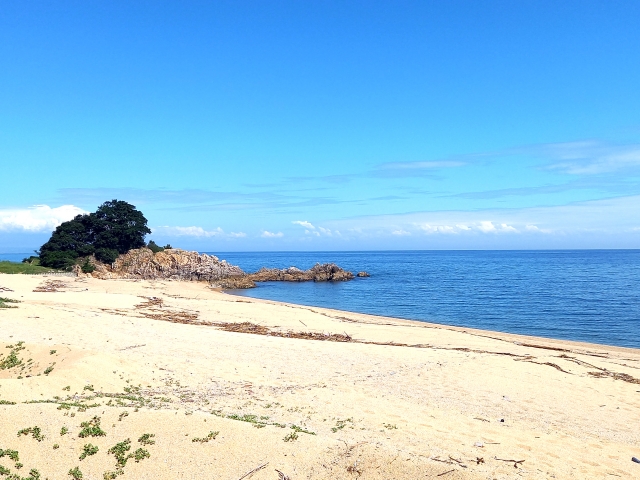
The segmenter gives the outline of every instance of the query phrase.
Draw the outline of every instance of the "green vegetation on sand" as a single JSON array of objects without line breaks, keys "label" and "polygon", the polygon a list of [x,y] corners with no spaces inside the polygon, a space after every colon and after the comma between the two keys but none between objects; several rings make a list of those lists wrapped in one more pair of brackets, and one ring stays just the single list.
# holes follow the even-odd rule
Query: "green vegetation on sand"
[{"label": "green vegetation on sand", "polygon": [[36,274],[50,272],[54,269],[28,263],[20,263],[5,261],[0,261],[0,273],[9,274]]}]

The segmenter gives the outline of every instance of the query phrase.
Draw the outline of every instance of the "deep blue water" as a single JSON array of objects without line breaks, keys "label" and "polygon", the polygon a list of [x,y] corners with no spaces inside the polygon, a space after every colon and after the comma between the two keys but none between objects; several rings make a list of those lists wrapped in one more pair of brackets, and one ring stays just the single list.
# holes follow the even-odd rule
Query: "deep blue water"
[{"label": "deep blue water", "polygon": [[0,253],[0,261],[4,261],[21,262],[24,258],[28,258],[30,256],[35,254],[32,252],[30,253]]},{"label": "deep blue water", "polygon": [[[251,273],[263,266],[280,268],[295,266],[305,269],[317,262],[334,262],[353,272],[365,270],[373,276],[339,283],[300,283],[272,282],[260,283],[258,288],[232,292],[239,295],[366,313],[490,330],[621,346],[640,348],[640,250],[581,250],[577,251],[438,251],[356,252],[302,252],[212,253]],[[30,253],[18,254],[0,254],[0,260],[20,261]]]},{"label": "deep blue water", "polygon": [[260,283],[258,288],[232,292],[239,295],[366,313],[483,329],[612,345],[640,348],[640,250],[580,251],[456,251],[370,252],[298,252],[214,253],[219,257],[248,271],[254,271],[263,266],[280,268],[295,266],[305,269],[317,262],[334,262],[353,272],[365,270],[371,274],[371,278],[358,278],[349,282],[327,283],[300,283],[272,282]]}]

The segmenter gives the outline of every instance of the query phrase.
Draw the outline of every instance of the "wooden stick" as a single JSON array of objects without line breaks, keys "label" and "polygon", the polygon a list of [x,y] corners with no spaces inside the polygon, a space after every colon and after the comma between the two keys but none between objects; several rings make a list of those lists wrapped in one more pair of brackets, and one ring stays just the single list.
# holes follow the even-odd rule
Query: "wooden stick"
[{"label": "wooden stick", "polygon": [[268,462],[264,464],[259,466],[248,472],[238,479],[239,480],[243,480],[243,479],[248,477],[254,473],[264,468],[268,465]]},{"label": "wooden stick", "polygon": [[437,477],[439,477],[455,471],[455,469],[453,469],[448,471],[447,471],[437,475]]}]

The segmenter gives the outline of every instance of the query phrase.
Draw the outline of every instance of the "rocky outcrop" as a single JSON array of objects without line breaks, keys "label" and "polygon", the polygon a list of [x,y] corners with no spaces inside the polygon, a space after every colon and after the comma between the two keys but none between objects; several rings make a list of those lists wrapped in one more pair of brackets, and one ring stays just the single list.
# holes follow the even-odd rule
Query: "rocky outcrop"
[{"label": "rocky outcrop", "polygon": [[86,275],[104,279],[116,278],[137,279],[162,279],[207,281],[211,282],[236,277],[246,277],[245,272],[237,266],[231,265],[224,260],[220,260],[215,256],[177,249],[169,249],[154,254],[149,248],[141,248],[132,250],[125,254],[119,256],[111,266],[94,261],[95,269],[91,274],[82,274],[80,268],[76,265],[76,272],[80,275]]},{"label": "rocky outcrop", "polygon": [[257,282],[268,281],[285,281],[294,282],[313,281],[317,282],[330,281],[344,281],[353,279],[354,275],[350,272],[343,269],[337,265],[332,263],[318,264],[307,270],[302,270],[295,267],[290,267],[286,269],[271,269],[263,268],[257,272],[248,275],[252,280]]},{"label": "rocky outcrop", "polygon": [[317,264],[309,270],[302,270],[295,267],[280,270],[263,268],[257,272],[248,274],[238,267],[230,264],[211,255],[177,249],[168,249],[154,254],[149,248],[140,248],[119,256],[113,264],[107,265],[92,259],[95,270],[90,273],[82,273],[80,265],[76,265],[73,270],[80,276],[88,276],[104,279],[122,278],[127,279],[145,279],[152,280],[161,279],[207,281],[215,288],[230,289],[252,288],[256,286],[255,282],[272,281],[288,281],[292,282],[315,281],[344,281],[353,279],[354,275],[333,263]]},{"label": "rocky outcrop", "polygon": [[356,274],[357,277],[370,277],[370,274],[368,272],[364,271],[361,271]]}]

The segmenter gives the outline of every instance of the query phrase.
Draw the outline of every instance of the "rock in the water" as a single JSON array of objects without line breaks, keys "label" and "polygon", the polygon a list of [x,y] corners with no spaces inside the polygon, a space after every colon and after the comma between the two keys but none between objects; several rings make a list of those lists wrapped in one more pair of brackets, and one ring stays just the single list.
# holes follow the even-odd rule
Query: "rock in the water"
[{"label": "rock in the water", "polygon": [[211,288],[218,288],[226,290],[229,289],[242,289],[255,288],[256,286],[255,282],[247,275],[242,276],[232,276],[211,282]]},{"label": "rock in the water", "polygon": [[309,270],[304,271],[295,267],[290,267],[286,269],[273,269],[263,268],[256,272],[247,276],[256,282],[269,281],[285,281],[294,282],[313,281],[317,282],[328,281],[344,281],[353,279],[354,275],[350,272],[343,269],[337,265],[332,263],[325,264],[317,264]]},{"label": "rock in the water", "polygon": [[370,277],[370,275],[369,273],[365,271],[361,271],[356,274],[357,277]]}]

